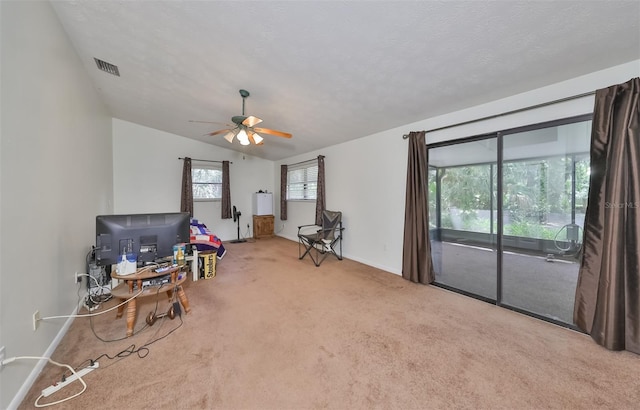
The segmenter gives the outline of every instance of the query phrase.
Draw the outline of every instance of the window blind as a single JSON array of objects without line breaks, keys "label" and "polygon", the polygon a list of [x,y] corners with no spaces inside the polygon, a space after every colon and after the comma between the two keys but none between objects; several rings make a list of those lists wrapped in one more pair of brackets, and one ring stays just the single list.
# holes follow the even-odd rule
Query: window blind
[{"label": "window blind", "polygon": [[297,164],[288,167],[287,174],[287,200],[315,200],[317,197],[317,189],[318,167],[317,160],[314,159]]}]

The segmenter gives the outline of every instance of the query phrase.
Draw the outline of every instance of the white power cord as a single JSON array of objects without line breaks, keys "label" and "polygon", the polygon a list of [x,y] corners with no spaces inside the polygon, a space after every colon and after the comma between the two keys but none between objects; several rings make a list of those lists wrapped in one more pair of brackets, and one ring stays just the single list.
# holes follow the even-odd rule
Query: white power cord
[{"label": "white power cord", "polygon": [[2,366],[11,363],[16,360],[47,360],[51,363],[60,367],[64,367],[68,368],[77,379],[83,385],[83,389],[79,392],[71,396],[54,402],[42,404],[39,403],[40,399],[45,396],[42,393],[36,400],[34,404],[35,406],[40,408],[59,404],[79,396],[87,389],[87,385],[81,377],[76,372],[72,367],[66,364],[62,364],[55,361],[48,357],[28,356],[19,356],[6,359],[7,360],[2,361]]},{"label": "white power cord", "polygon": [[144,290],[140,290],[139,292],[134,295],[130,298],[106,310],[94,313],[77,315],[65,315],[55,316],[43,317],[38,320],[58,319],[63,318],[67,318],[74,317],[72,318],[97,316],[111,311],[125,304],[134,299],[141,294]]}]

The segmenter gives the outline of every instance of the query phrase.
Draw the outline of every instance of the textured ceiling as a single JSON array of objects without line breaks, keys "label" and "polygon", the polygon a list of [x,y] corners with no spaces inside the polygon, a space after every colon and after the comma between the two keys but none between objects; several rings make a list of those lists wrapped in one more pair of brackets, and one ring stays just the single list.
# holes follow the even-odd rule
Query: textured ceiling
[{"label": "textured ceiling", "polygon": [[[94,83],[114,117],[268,159],[277,160],[537,88],[640,58],[640,1],[298,1],[52,1],[53,6]],[[261,126],[292,133],[292,140],[266,135],[263,146],[230,145],[222,136],[202,136],[222,125],[189,123],[189,119],[227,123],[242,111],[241,87],[252,94],[246,101],[246,114],[263,118]],[[98,70],[93,57],[118,65],[121,77],[115,77]]]}]

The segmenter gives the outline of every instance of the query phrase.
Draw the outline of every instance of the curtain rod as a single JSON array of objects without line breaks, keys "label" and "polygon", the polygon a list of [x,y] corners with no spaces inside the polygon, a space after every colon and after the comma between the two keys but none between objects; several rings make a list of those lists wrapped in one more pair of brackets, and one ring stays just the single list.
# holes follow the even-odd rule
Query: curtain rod
[{"label": "curtain rod", "polygon": [[[198,159],[191,158],[192,161],[208,162],[217,163],[222,163],[223,161],[212,160]],[[180,160],[184,160],[186,158],[181,157],[177,158]],[[233,162],[228,162],[231,164],[233,164]]]},{"label": "curtain rod", "polygon": [[289,164],[285,164],[288,166],[292,166],[302,164],[308,162],[310,162],[319,158],[319,157],[323,157],[324,158],[326,156],[320,155],[318,157],[303,161],[297,162],[298,163]]},{"label": "curtain rod", "polygon": [[[530,110],[571,100],[582,98],[588,96],[594,95],[595,91],[585,93],[569,97],[567,97],[530,106],[505,112],[500,114],[496,114],[462,122],[428,130],[425,130],[425,132],[433,132],[455,127],[469,124],[508,115]],[[406,139],[410,136],[408,134],[404,134],[402,139]]]}]

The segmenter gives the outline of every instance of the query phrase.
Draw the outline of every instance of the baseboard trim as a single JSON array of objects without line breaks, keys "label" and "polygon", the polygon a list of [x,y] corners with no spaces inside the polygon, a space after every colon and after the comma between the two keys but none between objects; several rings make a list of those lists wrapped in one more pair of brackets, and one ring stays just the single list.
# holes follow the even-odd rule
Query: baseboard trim
[{"label": "baseboard trim", "polygon": [[[44,360],[39,360],[14,397],[7,407],[8,410],[12,410],[17,409],[33,386],[37,378],[44,368],[48,361]],[[77,314],[78,310],[78,306],[76,306],[71,314],[71,317],[68,318],[42,356],[50,358],[67,332],[75,318],[73,316]]]},{"label": "baseboard trim", "polygon": [[[394,274],[398,275],[402,275],[402,272],[384,265],[377,264],[361,258],[355,257],[347,253],[343,253],[343,257],[378,269]],[[288,236],[282,235],[275,235],[277,236],[294,242],[298,242],[298,237],[293,238]]]},{"label": "baseboard trim", "polygon": [[401,271],[398,271],[387,266],[381,265],[359,258],[346,254],[343,254],[343,257],[375,268],[382,270],[386,272],[391,273],[397,275],[402,275]]}]

